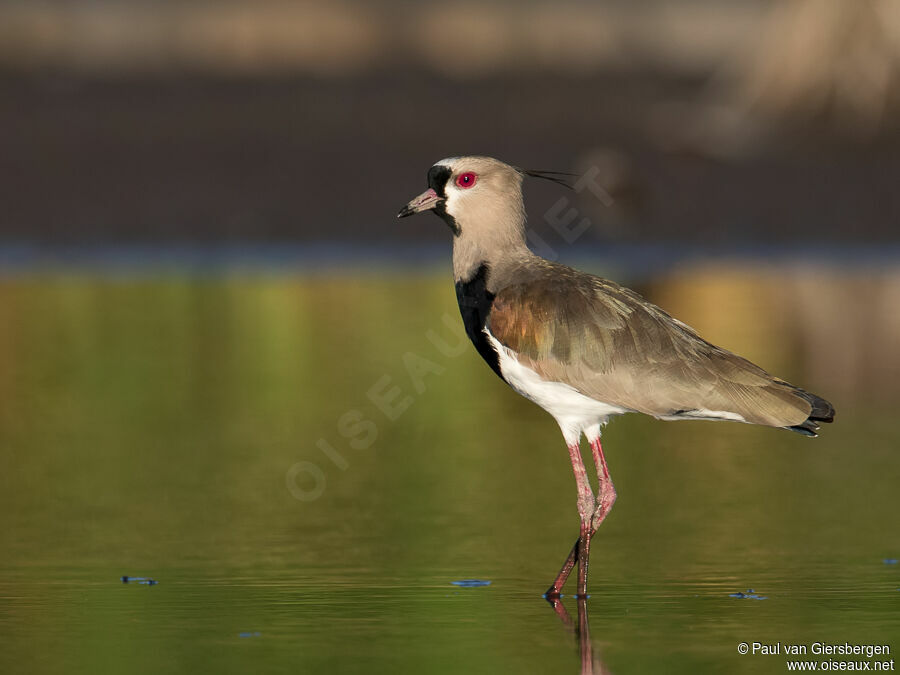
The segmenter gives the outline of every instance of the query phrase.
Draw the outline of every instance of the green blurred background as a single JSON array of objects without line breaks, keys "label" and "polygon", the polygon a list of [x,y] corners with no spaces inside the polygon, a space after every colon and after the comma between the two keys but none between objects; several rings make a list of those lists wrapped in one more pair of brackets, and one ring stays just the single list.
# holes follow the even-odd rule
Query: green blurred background
[{"label": "green blurred background", "polygon": [[[895,643],[900,630],[898,511],[900,368],[900,129],[897,124],[900,14],[891,0],[755,2],[341,2],[7,2],[0,7],[0,616],[2,672],[669,672],[786,672],[785,657],[738,655],[739,641]],[[538,252],[630,285],[713,341],[834,402],[838,420],[817,439],[736,424],[616,419],[603,441],[620,498],[594,545],[589,640],[581,642],[540,597],[577,533],[573,478],[553,419],[507,389],[465,342],[449,271],[450,234],[436,218],[394,219],[397,208],[423,189],[426,169],[442,156],[487,153],[522,166],[587,174],[613,201],[539,182],[526,184],[530,241]],[[569,207],[588,224],[577,237],[554,223]],[[121,584],[121,575],[151,576],[156,586]],[[490,579],[487,588],[457,588],[453,580]],[[387,394],[402,411],[387,415],[376,402]],[[766,600],[731,598],[751,587]]]}]

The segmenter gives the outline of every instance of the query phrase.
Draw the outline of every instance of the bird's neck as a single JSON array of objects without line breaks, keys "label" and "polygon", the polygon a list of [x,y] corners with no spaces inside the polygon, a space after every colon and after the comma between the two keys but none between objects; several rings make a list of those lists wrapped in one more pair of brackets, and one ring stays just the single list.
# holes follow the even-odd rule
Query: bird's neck
[{"label": "bird's neck", "polygon": [[468,282],[477,275],[479,270],[484,266],[493,272],[496,279],[496,274],[507,268],[515,266],[535,256],[527,247],[524,236],[516,236],[498,240],[484,241],[476,237],[467,237],[464,229],[460,236],[454,237],[453,256],[453,264],[454,278],[456,282]]}]

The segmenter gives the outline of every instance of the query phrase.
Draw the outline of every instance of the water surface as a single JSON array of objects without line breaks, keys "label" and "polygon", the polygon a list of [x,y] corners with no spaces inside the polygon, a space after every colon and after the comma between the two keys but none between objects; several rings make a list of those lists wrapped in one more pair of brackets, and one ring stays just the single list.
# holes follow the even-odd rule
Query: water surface
[{"label": "water surface", "polygon": [[[577,533],[574,484],[565,447],[551,417],[509,391],[464,342],[451,282],[439,274],[315,274],[282,269],[277,273],[111,275],[81,270],[13,275],[0,284],[0,671],[41,673],[272,672],[579,672],[583,655],[573,629],[541,598]],[[630,415],[609,424],[603,442],[620,499],[595,539],[588,615],[594,672],[786,672],[785,657],[737,654],[742,641],[900,643],[900,566],[883,562],[900,554],[898,403],[900,399],[900,271],[887,266],[875,273],[834,266],[692,266],[642,281],[640,290],[710,338],[834,402],[839,420],[814,441],[782,431],[724,423],[665,423]],[[121,575],[152,577],[159,585],[122,584]],[[491,581],[488,587],[459,587],[465,578]],[[577,624],[578,606],[567,597],[562,604]],[[766,600],[731,597],[751,589]]]}]

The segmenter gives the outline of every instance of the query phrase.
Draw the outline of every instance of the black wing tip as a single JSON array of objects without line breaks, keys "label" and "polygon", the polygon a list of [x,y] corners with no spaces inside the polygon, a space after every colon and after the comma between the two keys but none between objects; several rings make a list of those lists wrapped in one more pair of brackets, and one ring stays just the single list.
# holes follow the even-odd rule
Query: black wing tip
[{"label": "black wing tip", "polygon": [[811,411],[809,417],[802,423],[798,425],[783,427],[786,429],[811,437],[817,437],[817,432],[819,428],[819,423],[832,423],[835,415],[835,410],[832,404],[826,400],[816,395],[798,388],[796,392],[811,404]]},{"label": "black wing tip", "polygon": [[833,422],[835,414],[834,406],[828,401],[814,394],[802,390],[798,390],[801,396],[811,404],[811,410],[809,419],[818,422],[829,423]]},{"label": "black wing tip", "polygon": [[808,420],[800,425],[782,427],[785,429],[796,432],[806,436],[814,438],[817,437],[818,425],[814,422]]}]

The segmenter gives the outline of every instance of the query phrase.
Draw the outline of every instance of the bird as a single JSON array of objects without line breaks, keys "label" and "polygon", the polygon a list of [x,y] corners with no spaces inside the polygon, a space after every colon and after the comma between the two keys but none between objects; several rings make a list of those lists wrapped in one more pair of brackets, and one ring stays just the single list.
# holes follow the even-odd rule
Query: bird
[{"label": "bird", "polygon": [[[555,419],[566,443],[576,482],[580,533],[563,565],[544,597],[556,600],[577,563],[577,598],[586,599],[591,540],[618,497],[601,444],[601,431],[611,418],[627,413],[641,413],[662,420],[725,420],[785,429],[814,437],[821,423],[832,423],[836,411],[829,401],[774,376],[748,360],[704,340],[696,331],[633,291],[614,282],[538,256],[527,247],[522,185],[527,176],[567,184],[562,173],[524,170],[487,156],[459,156],[440,160],[427,170],[427,190],[407,203],[396,215],[400,218],[430,210],[448,225],[453,235],[452,264],[457,299],[466,334],[491,369],[517,393],[537,404]],[[597,493],[593,492],[581,452],[582,435],[590,447],[597,476]]]}]

